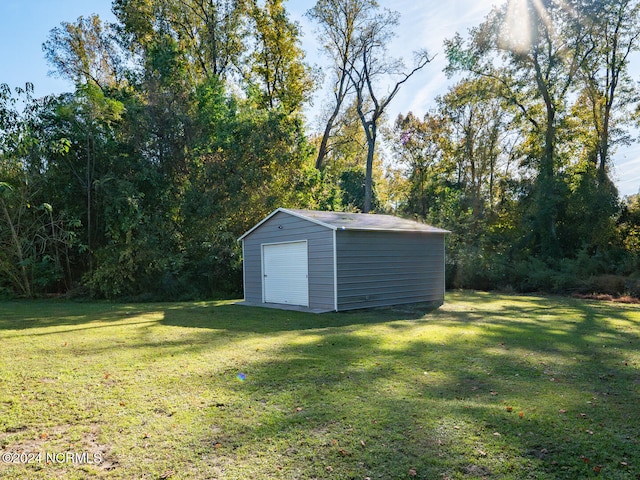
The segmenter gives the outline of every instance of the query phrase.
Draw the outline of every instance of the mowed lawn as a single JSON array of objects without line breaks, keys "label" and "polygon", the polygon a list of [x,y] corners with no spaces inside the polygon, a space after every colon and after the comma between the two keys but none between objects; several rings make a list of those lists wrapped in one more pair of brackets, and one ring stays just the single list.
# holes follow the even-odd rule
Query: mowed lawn
[{"label": "mowed lawn", "polygon": [[81,303],[57,301],[0,302],[0,478],[234,479],[575,479],[579,478],[640,479],[640,307],[556,297],[499,295],[489,293],[453,292],[440,309],[404,307],[319,315],[238,306],[225,302],[148,304]]}]

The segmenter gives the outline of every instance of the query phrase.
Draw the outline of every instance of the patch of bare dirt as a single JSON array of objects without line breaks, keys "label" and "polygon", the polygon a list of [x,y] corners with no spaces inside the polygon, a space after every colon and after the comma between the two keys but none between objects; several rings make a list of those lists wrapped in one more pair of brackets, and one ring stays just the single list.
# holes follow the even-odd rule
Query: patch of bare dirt
[{"label": "patch of bare dirt", "polygon": [[590,300],[607,301],[615,303],[632,304],[640,304],[640,298],[629,296],[628,295],[622,296],[615,296],[607,294],[574,294],[573,297],[576,298]]}]

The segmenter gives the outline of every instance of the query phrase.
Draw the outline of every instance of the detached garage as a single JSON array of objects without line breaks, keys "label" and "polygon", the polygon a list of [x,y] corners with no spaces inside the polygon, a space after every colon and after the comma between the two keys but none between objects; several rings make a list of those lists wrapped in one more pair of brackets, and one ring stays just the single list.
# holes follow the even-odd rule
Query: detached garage
[{"label": "detached garage", "polygon": [[424,224],[388,215],[364,214],[286,209],[278,208],[241,237],[243,250],[244,304],[300,309],[315,312],[335,311],[410,303],[429,302],[441,304],[444,300],[445,278],[445,235],[450,232]]}]

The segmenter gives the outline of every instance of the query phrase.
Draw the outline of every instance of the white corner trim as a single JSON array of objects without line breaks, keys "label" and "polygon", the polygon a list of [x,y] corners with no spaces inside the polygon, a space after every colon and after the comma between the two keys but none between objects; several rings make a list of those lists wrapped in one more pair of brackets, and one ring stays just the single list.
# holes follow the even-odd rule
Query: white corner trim
[{"label": "white corner trim", "polygon": [[333,231],[333,272],[334,294],[334,309],[337,313],[338,309],[338,293],[337,270],[337,232],[335,228]]}]

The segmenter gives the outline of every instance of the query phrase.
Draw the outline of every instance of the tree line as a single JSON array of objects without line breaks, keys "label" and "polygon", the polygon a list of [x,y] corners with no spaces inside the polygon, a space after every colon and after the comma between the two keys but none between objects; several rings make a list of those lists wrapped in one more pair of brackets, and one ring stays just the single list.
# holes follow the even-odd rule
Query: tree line
[{"label": "tree line", "polygon": [[[282,0],[113,0],[114,24],[106,24],[96,15],[54,27],[42,49],[57,74],[73,82],[73,92],[34,99],[32,85],[0,88],[0,295],[30,297],[49,293],[108,298],[155,299],[205,298],[241,290],[241,251],[236,239],[273,209],[283,207],[394,213],[449,229],[447,268],[449,287],[510,288],[518,290],[640,292],[640,203],[637,196],[622,199],[610,177],[615,148],[628,143],[639,118],[638,86],[629,73],[629,64],[640,43],[640,4],[629,0],[546,2],[512,0],[494,10],[466,36],[456,34],[444,44],[452,86],[421,119],[409,111],[390,123],[384,113],[399,90],[427,75],[433,55],[421,50],[410,67],[389,55],[386,48],[398,25],[398,13],[381,8],[375,0],[320,0],[307,12],[330,62],[323,76],[330,85],[323,128],[316,134],[305,125],[304,108],[324,78],[306,62],[300,43],[300,27],[292,21]],[[381,138],[390,148],[379,149]]]}]

